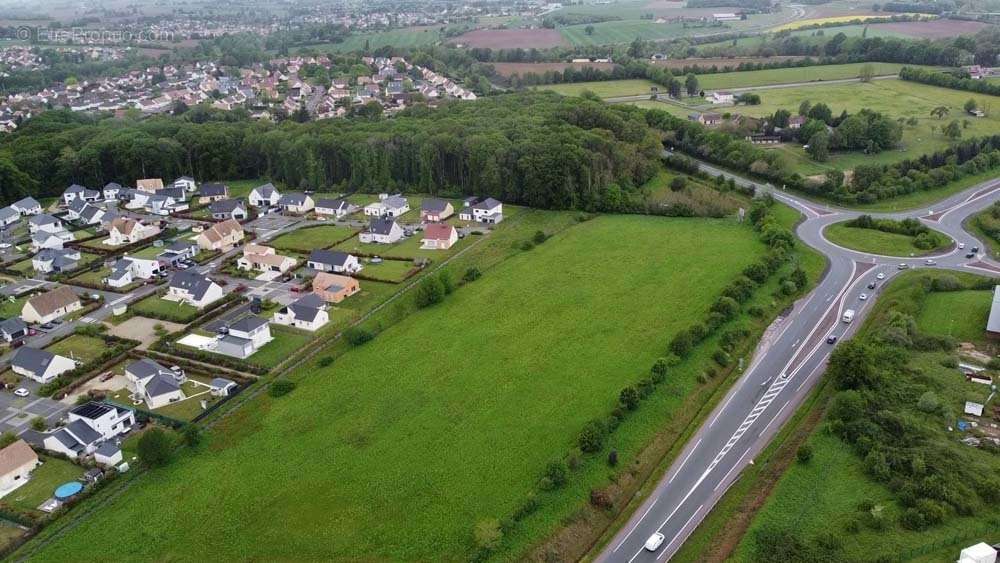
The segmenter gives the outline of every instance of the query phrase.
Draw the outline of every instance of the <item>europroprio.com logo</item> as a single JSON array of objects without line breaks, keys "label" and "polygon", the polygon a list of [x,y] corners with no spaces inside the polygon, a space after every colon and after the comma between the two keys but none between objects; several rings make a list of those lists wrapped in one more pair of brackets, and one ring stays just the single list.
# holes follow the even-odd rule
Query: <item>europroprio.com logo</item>
[{"label": "europroprio.com logo", "polygon": [[87,28],[76,27],[72,28],[58,28],[19,26],[14,33],[17,40],[45,43],[96,44],[115,44],[141,42],[149,42],[170,41],[173,37],[172,32],[157,30],[109,29]]}]

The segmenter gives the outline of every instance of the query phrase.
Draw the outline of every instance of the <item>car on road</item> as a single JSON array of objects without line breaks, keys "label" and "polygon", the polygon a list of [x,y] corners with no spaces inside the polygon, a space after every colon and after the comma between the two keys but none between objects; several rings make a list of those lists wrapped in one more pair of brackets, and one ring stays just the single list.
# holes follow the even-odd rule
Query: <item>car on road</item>
[{"label": "car on road", "polygon": [[25,397],[29,396],[30,393],[28,389],[22,387],[14,391],[14,395],[18,396],[19,397]]},{"label": "car on road", "polygon": [[57,326],[62,324],[63,322],[63,321],[59,319],[55,319],[51,321],[51,324]]},{"label": "car on road", "polygon": [[13,245],[10,243],[9,243],[3,242],[5,243],[0,243],[0,249],[8,249],[12,247]]},{"label": "car on road", "polygon": [[897,267],[898,270],[905,270],[910,268],[909,264],[905,263],[900,263]]},{"label": "car on road", "polygon": [[51,323],[46,323],[42,325],[39,328],[43,330],[51,330],[55,326]]},{"label": "car on road", "polygon": [[885,278],[885,274],[880,272],[881,273],[878,273],[876,277],[878,280],[882,280]]},{"label": "car on road", "polygon": [[926,265],[931,266],[936,265],[936,261],[932,259],[927,259],[925,262]]},{"label": "car on road", "polygon": [[862,292],[859,296],[859,300],[863,301],[867,300],[868,296],[867,294],[863,293]]},{"label": "car on road", "polygon": [[662,533],[656,532],[650,536],[644,544],[644,548],[648,551],[652,552],[657,550],[662,544],[665,538]]},{"label": "car on road", "polygon": [[964,249],[965,247],[965,243],[959,243],[958,246],[959,249]]},{"label": "car on road", "polygon": [[838,337],[834,335],[829,335],[826,340],[827,344],[834,344],[838,341],[837,340]]},{"label": "car on road", "polygon": [[965,255],[965,258],[969,259],[974,258],[975,258],[976,254],[974,252],[970,252]]},{"label": "car on road", "polygon": [[874,290],[876,287],[876,283],[874,282],[870,282],[867,286],[868,289],[870,290]]},{"label": "car on road", "polygon": [[115,374],[111,371],[107,371],[100,376],[99,381],[101,382],[105,382],[109,380],[115,376]]},{"label": "car on road", "polygon": [[979,248],[978,246],[973,246],[970,251],[972,253],[978,253],[980,249]]}]

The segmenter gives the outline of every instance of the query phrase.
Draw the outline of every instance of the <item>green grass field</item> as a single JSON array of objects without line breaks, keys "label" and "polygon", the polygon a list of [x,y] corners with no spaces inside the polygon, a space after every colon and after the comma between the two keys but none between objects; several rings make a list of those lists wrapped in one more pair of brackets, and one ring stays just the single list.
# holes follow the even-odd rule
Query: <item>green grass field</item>
[{"label": "green grass field", "polygon": [[[636,216],[603,216],[571,227],[542,245],[505,260],[434,308],[416,313],[383,331],[373,342],[345,354],[327,368],[305,367],[297,390],[279,401],[264,397],[241,410],[235,436],[212,436],[211,452],[182,457],[173,466],[151,473],[149,486],[135,487],[35,556],[40,561],[97,556],[115,559],[192,559],[210,549],[218,559],[310,559],[461,560],[469,556],[472,528],[481,519],[508,515],[537,480],[548,461],[564,454],[584,422],[611,409],[620,388],[645,374],[671,335],[703,316],[723,285],[764,250],[747,228],[729,220],[668,219]],[[699,372],[679,369],[671,372],[670,392],[658,392],[611,439],[625,461],[677,410]],[[521,523],[522,550],[575,510],[591,486],[606,483],[608,467],[599,460],[584,463],[564,491],[547,495],[543,509]],[[155,524],[139,515],[157,513]],[[705,256],[711,256],[713,268],[704,268]]]},{"label": "green grass field", "polygon": [[859,228],[849,226],[845,223],[836,223],[824,229],[824,234],[827,239],[837,245],[862,252],[890,256],[908,257],[935,253],[953,243],[950,238],[942,234],[948,241],[946,244],[930,250],[919,249],[913,244],[915,237],[872,229]]},{"label": "green grass field", "polygon": [[952,337],[963,342],[981,343],[986,339],[984,329],[988,319],[992,301],[992,291],[985,290],[968,290],[944,293],[932,293],[927,297],[917,318],[917,324],[921,331],[931,334]]},{"label": "green grass field", "polygon": [[663,87],[644,79],[584,82],[539,86],[538,89],[550,90],[564,96],[578,96],[585,91],[593,92],[602,98],[641,95],[649,95],[652,88],[657,88],[662,91]]},{"label": "green grass field", "polygon": [[558,28],[564,38],[574,46],[608,45],[629,43],[638,38],[651,41],[670,39],[698,33],[702,33],[714,31],[724,32],[726,28],[718,27],[706,28],[686,27],[681,23],[657,23],[647,20],[625,20],[603,22],[591,24],[593,30],[592,34],[587,34],[588,25],[575,25]]},{"label": "green grass field", "polygon": [[281,235],[268,243],[264,243],[280,251],[287,250],[309,251],[313,249],[327,248],[351,236],[357,231],[351,227],[332,225],[321,225],[323,226],[303,228]]},{"label": "green grass field", "polygon": [[46,350],[55,354],[74,359],[80,362],[87,363],[98,357],[108,345],[104,340],[90,336],[79,334],[74,334],[47,347]]},{"label": "green grass field", "polygon": [[309,49],[320,52],[339,53],[390,46],[398,48],[406,48],[429,45],[436,43],[440,40],[440,35],[436,29],[428,27],[416,27],[369,33],[353,33],[344,41],[340,43],[326,43],[307,45]]},{"label": "green grass field", "polygon": [[11,505],[18,509],[25,510],[37,515],[45,514],[35,509],[46,500],[51,498],[57,487],[63,484],[77,479],[83,475],[84,469],[66,460],[43,456],[38,458],[45,463],[33,471],[29,482],[3,498],[3,502]]},{"label": "green grass field", "polygon": [[154,294],[139,301],[131,306],[132,311],[136,314],[142,316],[156,315],[151,318],[156,318],[161,315],[167,320],[182,323],[187,323],[197,317],[200,311],[196,308],[188,304],[163,299]]}]

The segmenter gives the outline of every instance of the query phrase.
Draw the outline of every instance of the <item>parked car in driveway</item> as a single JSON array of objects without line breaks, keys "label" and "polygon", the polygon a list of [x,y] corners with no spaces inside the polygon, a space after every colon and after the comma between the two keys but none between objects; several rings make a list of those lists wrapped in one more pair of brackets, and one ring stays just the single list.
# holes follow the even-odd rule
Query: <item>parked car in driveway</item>
[{"label": "parked car in driveway", "polygon": [[29,396],[30,393],[28,389],[22,387],[14,391],[14,395],[18,396],[19,397],[25,397]]}]

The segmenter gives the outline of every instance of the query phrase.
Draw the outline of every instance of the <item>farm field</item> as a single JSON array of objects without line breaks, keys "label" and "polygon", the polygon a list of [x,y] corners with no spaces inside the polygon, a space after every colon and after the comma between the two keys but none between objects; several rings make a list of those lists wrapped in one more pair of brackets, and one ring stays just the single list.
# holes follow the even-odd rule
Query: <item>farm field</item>
[{"label": "farm field", "polygon": [[610,70],[617,66],[615,63],[601,63],[595,62],[579,63],[559,62],[553,63],[549,62],[535,63],[513,63],[495,62],[491,64],[499,75],[506,77],[516,74],[522,75],[527,73],[542,74],[548,71],[557,71],[561,72],[567,68],[572,68],[579,70],[586,68],[592,68],[602,70]]},{"label": "farm field", "polygon": [[[647,20],[626,21],[601,22],[592,24],[566,26],[558,28],[564,39],[574,46],[607,45],[629,43],[637,38],[653,41],[671,39],[701,33],[725,32],[727,28],[723,27],[698,27],[690,26],[686,27],[681,23],[657,23]],[[585,29],[592,25],[592,33],[588,34]]]},{"label": "farm field", "polygon": [[[629,216],[602,216],[570,227],[540,246],[505,260],[439,305],[406,318],[364,346],[348,352],[328,367],[304,366],[297,390],[278,401],[263,396],[240,413],[232,435],[210,436],[209,451],[182,457],[169,467],[150,474],[157,486],[135,487],[34,557],[42,561],[98,555],[109,558],[191,559],[210,547],[220,559],[244,559],[254,554],[267,559],[355,559],[360,552],[379,560],[457,560],[467,558],[475,522],[511,513],[554,456],[561,456],[587,419],[607,412],[621,387],[647,371],[669,337],[706,312],[720,289],[739,271],[763,252],[763,245],[736,222]],[[696,370],[672,370],[670,393],[658,392],[611,439],[624,461],[676,410],[695,383]],[[571,513],[593,485],[607,482],[607,466],[586,460],[564,490],[546,495],[542,509],[521,523],[521,549]],[[150,534],[141,516],[168,502],[174,507],[155,522],[158,534]],[[714,256],[715,268],[697,268],[707,254]],[[447,342],[429,354],[428,342]],[[217,543],[220,532],[232,541]],[[398,541],[383,542],[388,533]],[[212,526],[191,525],[211,520]]]},{"label": "farm field", "polygon": [[[815,25],[823,25],[852,22],[858,20],[867,20],[887,17],[884,15],[849,15],[822,17],[818,18],[798,20],[773,27],[769,30],[775,32],[786,30],[794,30]],[[904,15],[895,13],[891,15]]]},{"label": "farm field", "polygon": [[823,234],[830,242],[846,248],[879,255],[906,257],[936,253],[952,243],[951,239],[942,234],[948,241],[947,245],[928,250],[920,249],[914,246],[915,237],[872,229],[852,227],[844,223],[836,223],[826,228]]},{"label": "farm field", "polygon": [[585,90],[593,92],[602,98],[642,95],[650,95],[652,88],[664,88],[648,80],[642,79],[629,79],[627,80],[600,81],[545,85],[537,87],[538,89],[549,90],[565,96],[580,96]]},{"label": "farm field", "polygon": [[448,43],[461,45],[474,48],[486,48],[501,49],[513,46],[524,48],[547,48],[565,45],[568,44],[558,30],[538,28],[535,29],[480,29],[474,30],[448,40]]},{"label": "farm field", "polygon": [[[784,530],[806,545],[825,535],[838,536],[837,560],[875,560],[884,555],[897,561],[947,561],[963,547],[979,541],[996,542],[1000,535],[991,523],[1000,513],[993,504],[979,505],[972,516],[958,516],[949,511],[945,522],[920,531],[905,529],[898,521],[906,509],[898,500],[899,494],[872,479],[866,471],[864,460],[846,443],[830,432],[830,420],[824,419],[808,438],[814,456],[806,463],[792,462],[753,519],[750,528],[732,557],[736,561],[751,561],[761,530]],[[982,302],[988,309],[992,291],[964,291],[922,294],[920,279],[955,275],[950,273],[912,272],[891,281],[862,330],[862,337],[890,319],[893,310],[916,315],[919,330],[932,334],[970,335],[983,333]],[[960,415],[965,400],[984,402],[990,392],[988,387],[966,381],[959,370],[944,366],[953,353],[909,350],[907,368],[916,387],[911,393],[913,402],[928,388],[939,399],[945,412]],[[995,471],[996,458],[957,442],[958,438],[948,432],[949,416],[909,415],[907,424],[919,425],[929,456],[956,456],[974,467]],[[872,505],[886,524],[883,530],[868,524]],[[974,276],[956,275],[962,280],[974,280]],[[946,315],[949,306],[956,308]]]},{"label": "farm field", "polygon": [[408,48],[433,44],[441,40],[437,27],[428,26],[426,27],[415,27],[368,33],[352,33],[347,39],[340,43],[321,43],[306,46],[311,50],[330,53],[339,53],[364,50],[366,46],[370,49],[376,49],[380,47],[390,46],[400,48]]}]

